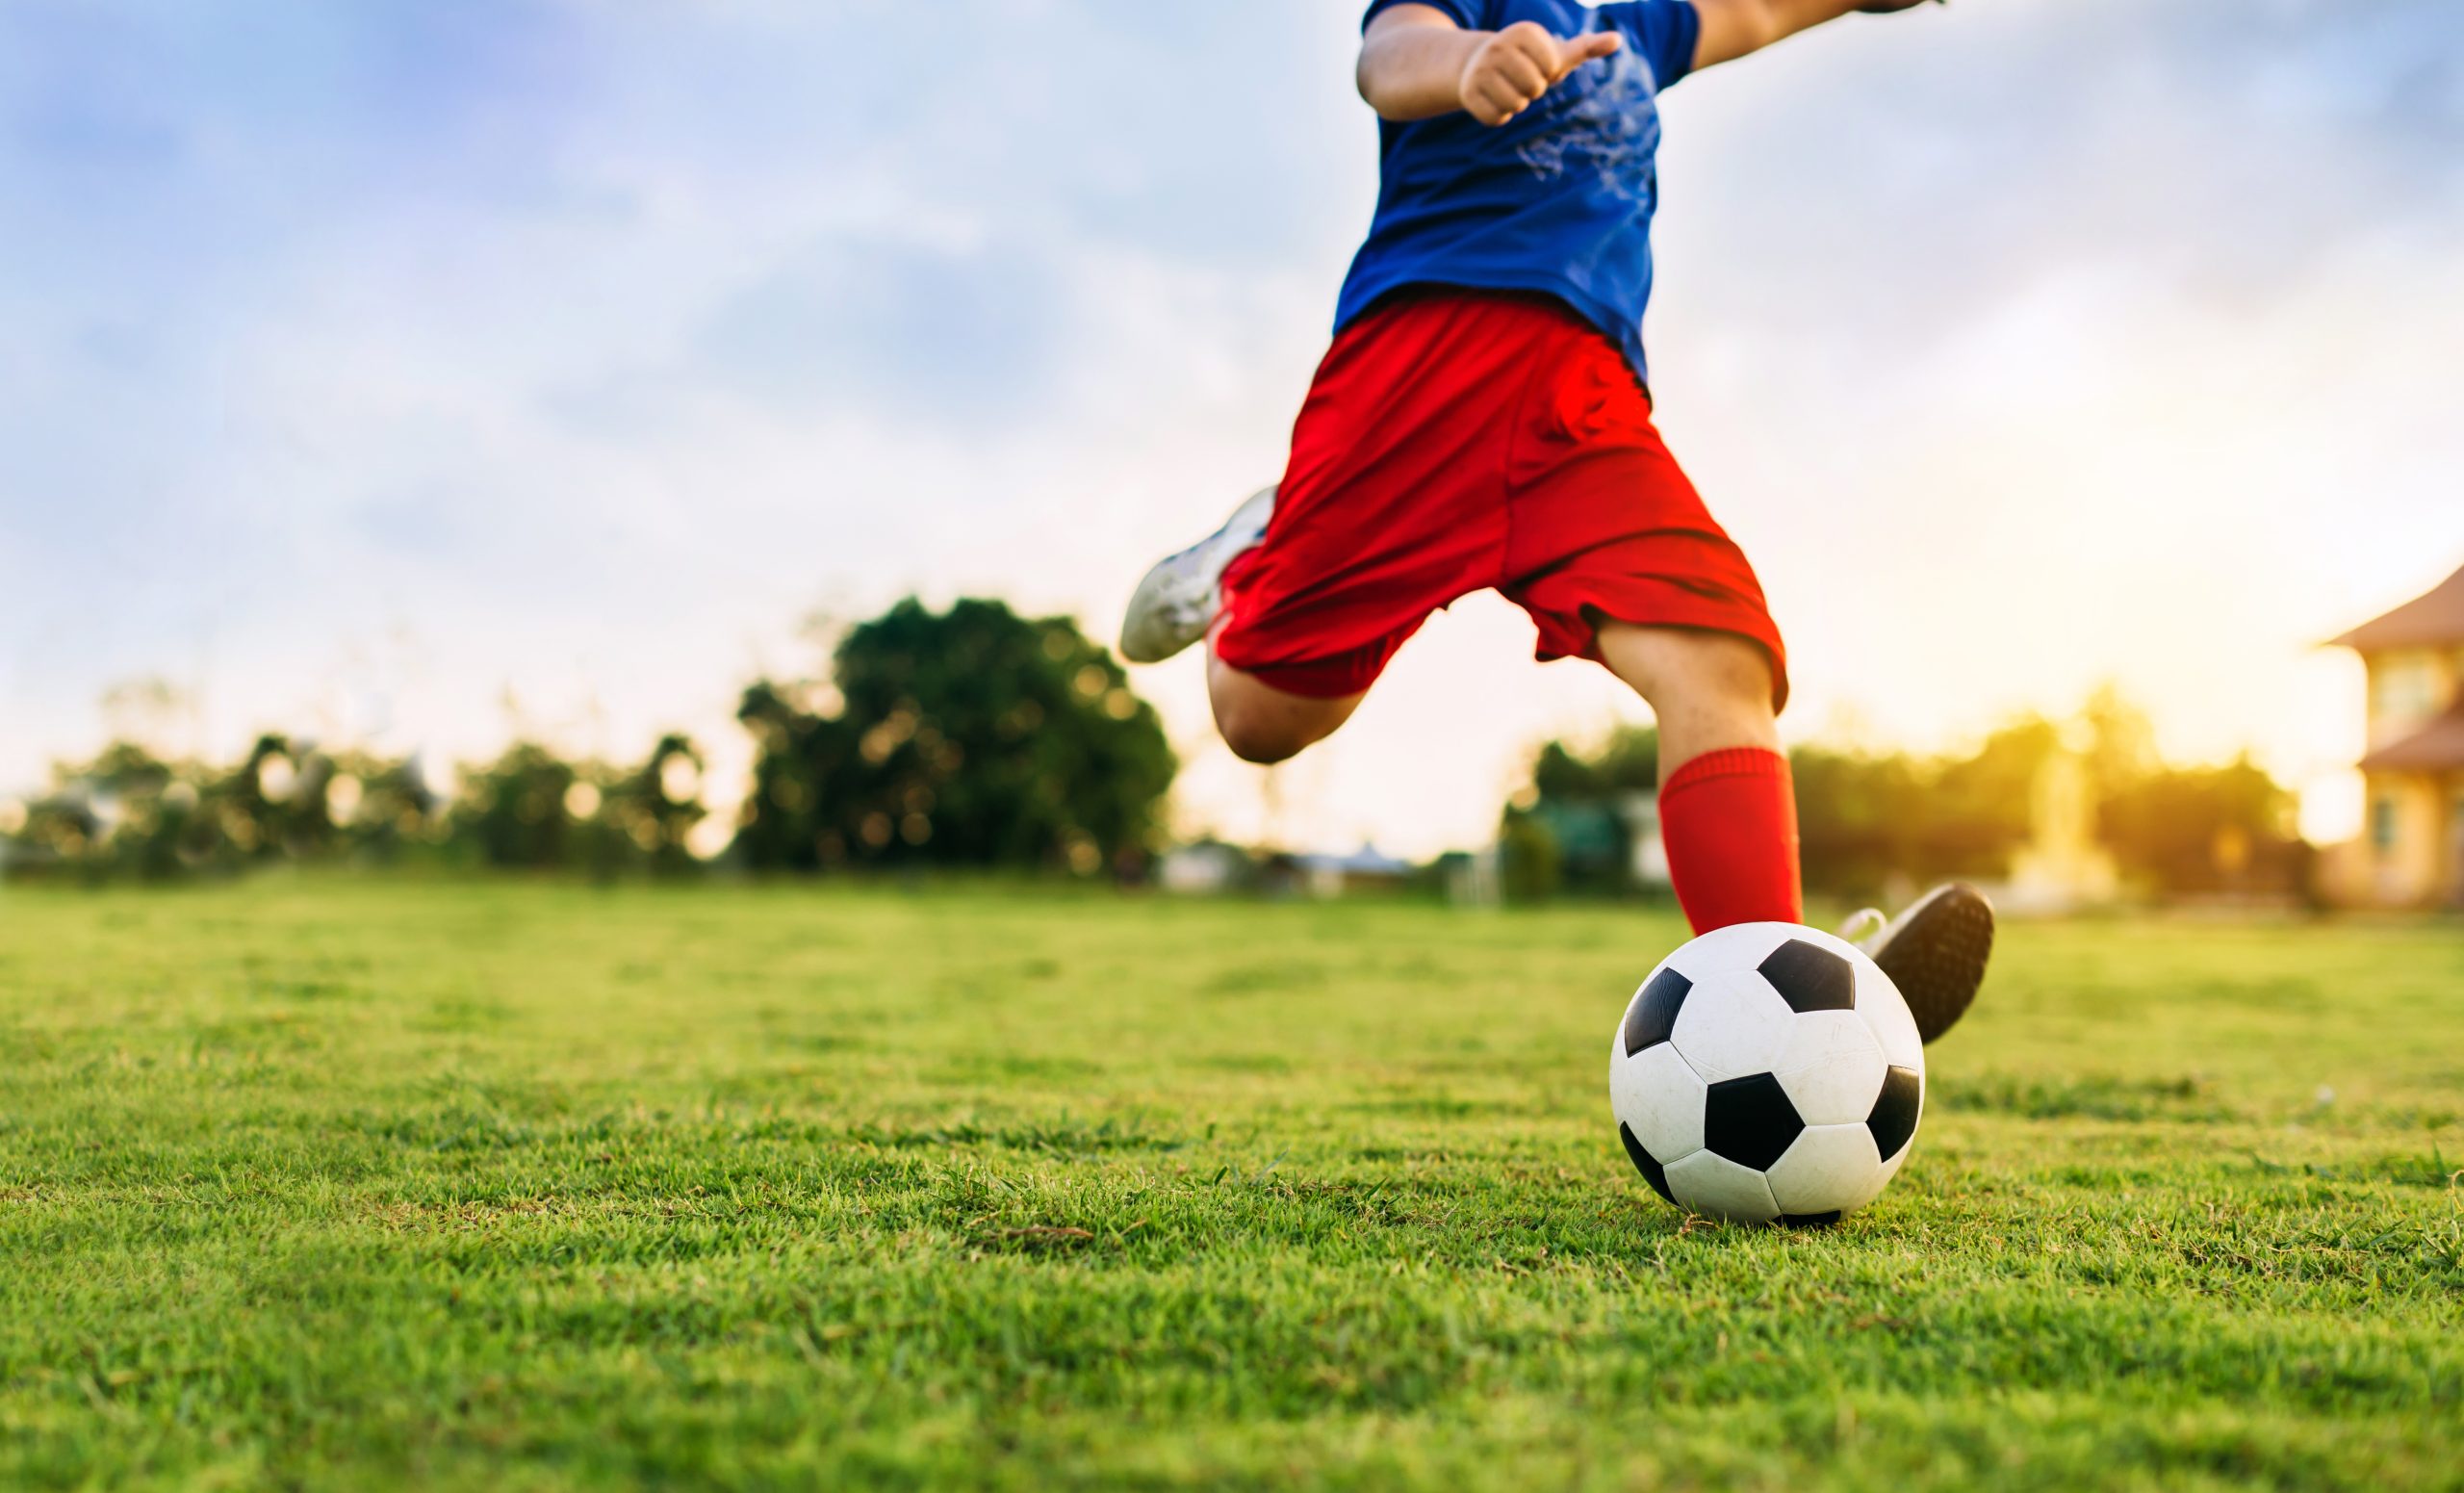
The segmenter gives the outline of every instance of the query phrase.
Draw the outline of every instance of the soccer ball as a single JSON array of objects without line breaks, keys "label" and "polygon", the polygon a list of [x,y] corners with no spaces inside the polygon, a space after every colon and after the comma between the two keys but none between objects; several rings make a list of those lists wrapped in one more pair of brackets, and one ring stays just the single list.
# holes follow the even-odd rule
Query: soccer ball
[{"label": "soccer ball", "polygon": [[1832,1223],[1878,1197],[1905,1160],[1920,1117],[1924,1086],[1923,1047],[1913,1017],[1888,977],[1862,952],[1837,937],[1790,923],[1753,923],[1715,930],[1678,949],[1644,980],[1611,1043],[1610,1097],[1624,1145],[1648,1183],[1664,1198],[1690,1211],[1730,1220],[1805,1224]]}]

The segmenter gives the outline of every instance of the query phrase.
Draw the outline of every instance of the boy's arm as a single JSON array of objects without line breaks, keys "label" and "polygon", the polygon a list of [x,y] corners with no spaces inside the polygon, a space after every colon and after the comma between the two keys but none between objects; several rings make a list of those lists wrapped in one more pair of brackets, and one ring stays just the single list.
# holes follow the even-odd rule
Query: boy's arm
[{"label": "boy's arm", "polygon": [[1506,123],[1579,65],[1618,51],[1623,39],[1614,32],[1590,33],[1561,40],[1536,22],[1520,22],[1497,32],[1464,31],[1450,14],[1429,5],[1402,4],[1378,13],[1367,31],[1356,72],[1360,95],[1384,118],[1395,121],[1421,119],[1463,110],[1487,126]]},{"label": "boy's arm", "polygon": [[[1429,5],[1405,3],[1379,12],[1368,28],[1355,72],[1360,94],[1382,118],[1400,122],[1465,111],[1484,125],[1500,125],[1513,118],[1577,67],[1618,51],[1623,38],[1610,30],[1560,39],[1538,23],[1525,21],[1497,32],[1464,30],[1448,13]],[[1692,65],[1695,69],[1741,57],[1783,39],[1854,11],[1887,13],[1910,9],[1928,0],[1694,0],[1701,23]]]},{"label": "boy's arm", "polygon": [[1694,0],[1701,21],[1693,65],[1696,69],[1742,57],[1794,34],[1854,12],[1884,13],[1911,9],[1928,0]]}]

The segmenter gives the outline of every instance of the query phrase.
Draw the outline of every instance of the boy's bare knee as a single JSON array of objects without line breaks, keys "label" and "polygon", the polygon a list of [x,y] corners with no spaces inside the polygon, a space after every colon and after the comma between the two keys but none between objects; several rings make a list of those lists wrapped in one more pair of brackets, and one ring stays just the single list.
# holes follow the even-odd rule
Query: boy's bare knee
[{"label": "boy's bare knee", "polygon": [[1289,759],[1338,729],[1357,706],[1361,696],[1325,700],[1289,695],[1218,665],[1211,678],[1211,699],[1219,735],[1239,759],[1256,765],[1271,765]]},{"label": "boy's bare knee", "polygon": [[1218,708],[1218,730],[1228,748],[1242,760],[1258,765],[1272,765],[1292,759],[1312,741],[1289,721],[1271,719],[1267,711],[1243,707]]}]

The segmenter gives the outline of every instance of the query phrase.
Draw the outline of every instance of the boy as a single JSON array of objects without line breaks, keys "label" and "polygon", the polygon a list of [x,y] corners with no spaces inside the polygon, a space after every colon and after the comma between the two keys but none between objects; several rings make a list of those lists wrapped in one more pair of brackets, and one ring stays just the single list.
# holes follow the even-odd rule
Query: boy
[{"label": "boy", "polygon": [[[1297,420],[1284,481],[1249,500],[1217,534],[1155,566],[1133,597],[1121,640],[1125,658],[1153,662],[1207,639],[1213,713],[1230,749],[1258,764],[1285,760],[1341,727],[1392,656],[1432,611],[1476,589],[1495,587],[1532,615],[1541,660],[1576,656],[1599,661],[1646,699],[1659,726],[1662,827],[1677,894],[1697,933],[1748,920],[1802,921],[1795,807],[1775,721],[1788,692],[1784,649],[1750,565],[1705,507],[1654,428],[1639,325],[1651,288],[1658,93],[1688,74],[1850,13],[1906,11],[1911,0],[1372,0],[1357,69],[1358,89],[1382,120],[1381,188],[1373,223],[1340,296],[1335,339]],[[1959,1019],[1980,984],[1993,931],[1990,908],[1972,888],[1948,886],[1866,936],[1865,947],[1905,993],[1928,1043]]]}]

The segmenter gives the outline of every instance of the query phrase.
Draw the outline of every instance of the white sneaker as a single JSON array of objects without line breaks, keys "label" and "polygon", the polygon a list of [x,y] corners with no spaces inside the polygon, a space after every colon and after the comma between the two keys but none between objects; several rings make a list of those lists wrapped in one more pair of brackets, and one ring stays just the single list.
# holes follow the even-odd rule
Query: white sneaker
[{"label": "white sneaker", "polygon": [[1141,581],[1128,605],[1120,636],[1119,653],[1129,662],[1149,663],[1170,657],[1205,636],[1220,609],[1219,579],[1231,560],[1262,540],[1273,510],[1276,490],[1270,486],[1245,501],[1215,534],[1157,563]]}]

